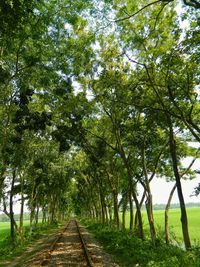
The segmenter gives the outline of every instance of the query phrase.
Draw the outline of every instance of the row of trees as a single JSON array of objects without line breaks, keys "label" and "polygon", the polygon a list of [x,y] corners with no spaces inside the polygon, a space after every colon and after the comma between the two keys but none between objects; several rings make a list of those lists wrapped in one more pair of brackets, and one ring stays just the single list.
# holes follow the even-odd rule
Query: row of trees
[{"label": "row of trees", "polygon": [[[43,211],[43,221],[53,222],[64,217],[69,209],[68,193],[70,186],[71,169],[68,158],[64,152],[68,149],[77,124],[77,120],[73,113],[80,101],[78,96],[76,97],[72,91],[71,78],[83,72],[83,65],[86,59],[86,55],[82,54],[76,46],[84,47],[89,56],[92,52],[89,45],[92,39],[91,33],[86,33],[79,40],[79,28],[85,22],[81,17],[81,13],[90,2],[77,0],[75,4],[70,1],[39,1],[35,0],[29,1],[14,1],[2,0],[0,10],[1,23],[0,30],[0,88],[1,92],[0,99],[0,195],[2,211],[10,218],[11,226],[11,239],[14,240],[16,231],[23,237],[23,222],[24,206],[26,202],[30,211],[30,232],[37,223],[39,210]],[[19,227],[15,222],[13,208],[16,197],[20,199],[19,203],[21,207]],[[65,123],[71,132],[66,132],[65,136],[61,134],[63,123],[67,119]],[[71,30],[64,29],[66,23],[72,26]],[[78,59],[82,59],[83,64],[78,64]],[[61,110],[66,116],[63,120]]]},{"label": "row of trees", "polygon": [[[2,22],[0,27],[0,73],[1,77],[0,114],[0,184],[1,202],[4,212],[9,216],[11,223],[11,239],[15,238],[15,228],[23,239],[23,220],[24,204],[27,200],[30,211],[30,231],[37,222],[39,209],[43,211],[43,221],[51,222],[63,218],[73,207],[76,214],[91,216],[105,223],[112,221],[120,228],[119,209],[122,210],[122,227],[125,227],[125,215],[128,208],[130,212],[130,229],[135,231],[141,238],[145,240],[141,208],[145,202],[147,212],[151,239],[155,244],[157,236],[153,215],[153,202],[151,190],[151,181],[159,175],[175,182],[166,210],[166,242],[169,243],[168,222],[168,211],[173,193],[177,188],[180,204],[183,235],[186,248],[191,247],[188,229],[187,216],[181,184],[181,178],[192,177],[190,169],[194,160],[185,169],[180,161],[187,156],[198,157],[198,150],[188,146],[188,141],[200,142],[198,85],[199,79],[199,51],[197,34],[199,30],[197,11],[198,7],[197,1],[191,1],[186,3],[176,11],[177,1],[158,1],[146,3],[146,1],[77,1],[73,3],[69,1],[12,1],[4,0],[0,12]],[[13,197],[20,194],[21,207],[20,226],[15,223],[13,212]],[[137,189],[139,183],[145,189],[141,200],[138,196]],[[187,23],[182,24],[181,19]]]}]

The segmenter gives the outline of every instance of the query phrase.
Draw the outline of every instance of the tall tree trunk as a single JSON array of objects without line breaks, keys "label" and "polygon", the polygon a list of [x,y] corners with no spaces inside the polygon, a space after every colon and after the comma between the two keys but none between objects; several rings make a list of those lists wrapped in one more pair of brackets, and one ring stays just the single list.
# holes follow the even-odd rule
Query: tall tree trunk
[{"label": "tall tree trunk", "polygon": [[155,244],[156,238],[156,231],[154,223],[153,213],[152,202],[152,195],[150,195],[152,194],[148,195],[146,203],[146,207],[149,224],[151,237],[151,240],[154,245]]},{"label": "tall tree trunk", "polygon": [[133,202],[132,197],[131,190],[130,188],[128,193],[129,195],[129,200],[130,214],[130,222],[129,229],[132,230],[133,230],[134,216],[133,206]]},{"label": "tall tree trunk", "polygon": [[46,223],[46,206],[45,204],[42,208],[42,224]]},{"label": "tall tree trunk", "polygon": [[9,202],[10,210],[10,237],[12,242],[14,242],[15,238],[15,222],[14,218],[13,205],[13,192],[16,176],[16,169],[13,170],[11,185],[10,194],[10,204]]},{"label": "tall tree trunk", "polygon": [[[152,197],[149,180],[148,178],[148,174],[147,169],[145,155],[145,148],[143,147],[142,151],[142,155],[143,171],[145,179],[145,186],[147,199],[146,202],[146,207],[149,224],[150,229],[151,239],[152,243],[155,244],[156,238],[156,231],[154,222],[153,211],[153,204]],[[145,141],[144,142],[145,144]]]},{"label": "tall tree trunk", "polygon": [[56,200],[54,196],[52,196],[51,199],[51,210],[50,223],[54,223],[56,219],[55,216],[56,202]]},{"label": "tall tree trunk", "polygon": [[[170,240],[169,239],[169,218],[168,220],[169,214],[169,210],[171,203],[172,198],[176,188],[176,184],[175,184],[172,189],[169,196],[166,207],[165,208],[165,238],[166,244],[169,244]],[[180,176],[181,179],[191,168],[195,161],[196,161],[197,157],[195,158],[193,158],[193,159],[187,168]]]},{"label": "tall tree trunk", "polygon": [[105,197],[104,200],[104,204],[105,216],[105,220],[107,225],[109,222],[108,215],[108,211],[107,206],[105,202]]},{"label": "tall tree trunk", "polygon": [[21,188],[21,201],[20,214],[19,229],[19,233],[21,237],[22,240],[23,238],[23,233],[24,235],[23,226],[24,208],[24,180],[23,176],[24,175],[20,176]]},{"label": "tall tree trunk", "polygon": [[176,181],[176,185],[179,199],[181,212],[181,216],[182,230],[184,242],[186,249],[190,249],[191,247],[190,236],[189,238],[188,223],[187,215],[184,198],[182,190],[182,187],[180,179],[181,179],[178,169],[178,161],[176,151],[176,142],[174,137],[173,128],[171,120],[170,121],[169,127],[170,133],[170,152],[172,160],[173,168],[174,173]]},{"label": "tall tree trunk", "polygon": [[110,223],[112,223],[112,205],[110,203],[108,207],[109,219]]},{"label": "tall tree trunk", "polygon": [[[132,172],[128,162],[126,158],[125,153],[120,143],[120,148],[121,156],[127,171],[128,177],[128,179],[130,194],[132,194],[136,207],[137,212],[138,216],[138,228],[139,232],[138,233],[140,238],[143,239],[144,239],[144,236],[143,225],[141,211],[139,202],[137,198],[137,195],[134,188],[132,178]],[[129,200],[130,202],[130,197]]]},{"label": "tall tree trunk", "polygon": [[132,192],[133,198],[135,202],[137,211],[138,221],[137,228],[139,236],[142,239],[144,239],[144,235],[143,224],[141,210],[139,202],[137,198],[136,192],[133,190]]},{"label": "tall tree trunk", "polygon": [[[145,188],[141,199],[139,205],[140,205],[140,209],[141,209],[146,196],[146,190]],[[135,222],[134,223],[136,228],[138,221],[138,215],[136,210],[135,218]]]},{"label": "tall tree trunk", "polygon": [[122,210],[122,229],[125,229],[126,227],[126,217],[127,203],[127,194],[124,195]]},{"label": "tall tree trunk", "polygon": [[115,134],[119,150],[121,158],[122,158],[124,165],[127,171],[128,177],[128,181],[131,193],[135,202],[137,211],[138,213],[138,217],[139,237],[144,240],[144,236],[142,219],[140,206],[137,198],[136,191],[133,185],[133,173],[127,157],[121,142],[120,134],[120,130],[117,128],[115,123],[112,117],[111,117],[115,131]]},{"label": "tall tree trunk", "polygon": [[35,221],[35,226],[37,226],[38,222],[39,209],[39,205],[37,203],[35,214],[35,219],[34,217]]},{"label": "tall tree trunk", "polygon": [[105,216],[104,203],[103,196],[100,188],[100,197],[101,211],[101,220],[102,224],[105,224]]},{"label": "tall tree trunk", "polygon": [[24,216],[24,195],[22,192],[21,196],[21,200],[20,215],[19,230],[19,232],[22,239],[23,237],[24,231],[23,227],[23,223],[24,219],[23,220]]},{"label": "tall tree trunk", "polygon": [[114,220],[117,227],[118,229],[119,227],[119,216],[118,207],[118,203],[117,192],[115,191],[113,191],[113,197],[114,211]]},{"label": "tall tree trunk", "polygon": [[96,205],[97,204],[94,204],[95,215],[95,219],[97,222],[99,217],[98,213],[98,209]]},{"label": "tall tree trunk", "polygon": [[[10,218],[10,214],[7,209],[5,197],[3,196],[2,195],[3,205],[3,212],[4,212],[7,217],[8,215],[9,220],[12,220]],[[14,218],[14,223],[15,231],[18,231],[18,226]]]},{"label": "tall tree trunk", "polygon": [[33,205],[31,206],[30,217],[30,230],[29,228],[30,234],[32,234],[33,230],[33,225],[34,217],[35,209]]},{"label": "tall tree trunk", "polygon": [[172,198],[176,188],[176,184],[175,184],[172,189],[169,196],[166,207],[165,208],[165,238],[166,244],[170,245],[169,244],[170,242],[169,239],[169,218],[168,213],[169,215],[169,210]]}]

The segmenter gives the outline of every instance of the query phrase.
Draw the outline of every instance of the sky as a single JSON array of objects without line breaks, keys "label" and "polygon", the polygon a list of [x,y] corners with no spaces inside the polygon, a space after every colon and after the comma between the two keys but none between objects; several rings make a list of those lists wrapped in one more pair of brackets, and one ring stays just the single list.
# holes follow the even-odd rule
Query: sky
[{"label": "sky", "polygon": [[[166,204],[169,196],[170,192],[174,185],[174,182],[166,182],[165,178],[154,178],[150,184],[152,192],[153,198],[153,203],[156,204]],[[200,182],[200,175],[198,174],[197,174],[195,179],[191,180],[181,180],[182,188],[184,196],[184,198],[186,203],[193,202],[200,202],[200,194],[198,197],[194,196],[192,198],[193,191],[194,193],[194,189]],[[177,196],[177,191],[175,191],[171,203],[179,203],[178,194]],[[196,169],[200,169],[200,159],[197,159],[192,168],[194,170]],[[191,158],[189,158],[184,160],[183,164],[187,167],[190,163],[191,162]],[[141,186],[139,186],[138,189],[140,193],[140,197],[143,191]]]},{"label": "sky", "polygon": [[[174,185],[174,182],[166,182],[164,178],[155,178],[151,183],[151,187],[153,198],[153,203],[156,204],[166,204],[169,196],[170,192]],[[191,195],[194,191],[194,189],[200,182],[200,174],[199,177],[190,181],[186,181],[182,180],[182,188],[184,196],[185,201],[186,203],[193,202],[200,202],[200,196],[196,197],[195,196],[191,197]],[[174,193],[174,195],[171,203],[179,203],[178,195],[176,190]],[[142,192],[141,187],[139,189],[140,192]]]}]

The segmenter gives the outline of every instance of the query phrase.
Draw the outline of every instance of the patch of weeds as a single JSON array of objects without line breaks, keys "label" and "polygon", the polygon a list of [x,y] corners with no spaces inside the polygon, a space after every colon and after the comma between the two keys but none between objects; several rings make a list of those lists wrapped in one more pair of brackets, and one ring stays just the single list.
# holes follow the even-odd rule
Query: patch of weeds
[{"label": "patch of weeds", "polygon": [[122,266],[149,267],[198,267],[200,266],[199,262],[200,250],[199,248],[193,249],[187,252],[178,247],[174,245],[166,245],[160,237],[156,241],[154,246],[150,240],[142,240],[137,237],[134,233],[127,230],[119,230],[113,227],[106,225],[106,226],[86,220],[81,220],[87,227],[89,231],[91,231],[100,242],[103,246],[106,251],[114,255],[117,260]]},{"label": "patch of weeds", "polygon": [[31,234],[30,233],[29,226],[25,226],[24,228],[24,232],[23,239],[17,234],[16,233],[14,244],[11,240],[9,235],[5,235],[4,239],[0,240],[0,260],[10,260],[19,255],[22,254],[28,245],[29,245],[35,240],[37,240],[45,234],[46,234],[51,230],[58,228],[58,224],[50,224],[52,225],[46,224],[38,224],[38,226],[34,228]]}]

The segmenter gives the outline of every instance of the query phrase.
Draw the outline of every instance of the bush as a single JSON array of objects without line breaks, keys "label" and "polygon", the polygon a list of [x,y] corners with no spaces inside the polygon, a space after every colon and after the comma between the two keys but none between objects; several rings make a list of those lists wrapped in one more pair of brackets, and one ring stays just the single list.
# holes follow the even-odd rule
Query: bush
[{"label": "bush", "polygon": [[107,251],[111,253],[115,256],[117,261],[121,263],[123,266],[152,267],[199,267],[200,257],[200,249],[197,248],[188,252],[184,251],[180,248],[176,246],[172,245],[167,246],[161,239],[157,239],[156,245],[153,245],[149,239],[144,241],[140,239],[128,230],[119,230],[113,227],[108,226],[103,226],[102,224],[94,223],[91,221],[86,220],[82,220],[82,221],[101,243]]},{"label": "bush", "polygon": [[23,240],[17,233],[15,237],[15,242],[13,243],[10,238],[9,234],[5,235],[5,237],[1,240],[0,241],[0,259],[6,259],[13,258],[18,255],[19,255],[23,252],[27,245],[31,243],[32,241],[40,238],[43,234],[48,232],[51,229],[57,228],[59,226],[56,224],[38,224],[37,227],[34,228],[31,234],[30,233],[29,225],[24,227],[24,231]]}]

